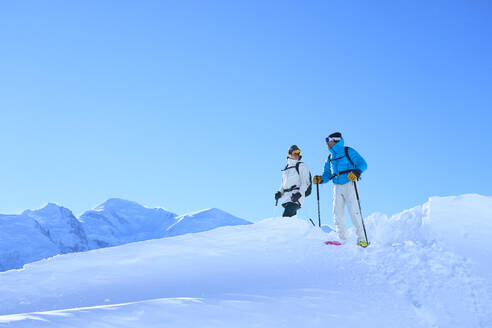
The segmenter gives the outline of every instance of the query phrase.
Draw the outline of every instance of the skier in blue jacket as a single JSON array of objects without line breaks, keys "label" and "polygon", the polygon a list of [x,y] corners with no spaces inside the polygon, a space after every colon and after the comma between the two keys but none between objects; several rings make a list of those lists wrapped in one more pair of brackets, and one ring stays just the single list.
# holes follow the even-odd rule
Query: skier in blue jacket
[{"label": "skier in blue jacket", "polygon": [[333,180],[334,185],[333,200],[333,211],[336,230],[339,238],[346,241],[348,234],[345,222],[345,205],[347,205],[357,236],[357,245],[367,248],[368,244],[363,227],[362,218],[356,194],[355,183],[367,168],[367,163],[358,152],[349,147],[345,147],[341,133],[335,132],[325,139],[330,152],[330,155],[324,166],[324,173],[320,176],[318,175],[313,177],[313,184],[322,184]]}]

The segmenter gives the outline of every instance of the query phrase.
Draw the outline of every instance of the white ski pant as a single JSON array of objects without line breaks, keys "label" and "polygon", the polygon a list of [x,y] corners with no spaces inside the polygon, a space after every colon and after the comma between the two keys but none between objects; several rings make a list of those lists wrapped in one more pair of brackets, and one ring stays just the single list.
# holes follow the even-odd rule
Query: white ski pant
[{"label": "white ski pant", "polygon": [[341,185],[334,184],[333,201],[333,208],[334,220],[337,234],[340,239],[345,240],[348,238],[348,233],[345,221],[345,204],[347,206],[351,219],[356,231],[358,242],[365,240],[365,236],[362,225],[362,218],[356,195],[354,183],[349,181],[348,183]]}]

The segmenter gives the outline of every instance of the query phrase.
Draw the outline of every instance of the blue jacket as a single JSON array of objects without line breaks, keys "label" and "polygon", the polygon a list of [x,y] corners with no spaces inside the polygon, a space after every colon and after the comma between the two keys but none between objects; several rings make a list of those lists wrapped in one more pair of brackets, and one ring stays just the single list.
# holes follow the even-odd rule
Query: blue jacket
[{"label": "blue jacket", "polygon": [[[349,159],[345,155],[345,151],[344,140],[343,138],[338,142],[330,149],[331,155],[331,164],[328,158],[324,166],[324,171],[322,175],[323,183],[329,182],[332,177],[339,172],[346,171],[344,170],[358,169],[363,173],[367,168],[367,163],[358,152],[351,148],[348,149],[348,153],[351,159],[355,166],[350,163]],[[333,183],[341,185],[351,181],[347,178],[349,173],[345,173],[340,175],[333,178]]]}]

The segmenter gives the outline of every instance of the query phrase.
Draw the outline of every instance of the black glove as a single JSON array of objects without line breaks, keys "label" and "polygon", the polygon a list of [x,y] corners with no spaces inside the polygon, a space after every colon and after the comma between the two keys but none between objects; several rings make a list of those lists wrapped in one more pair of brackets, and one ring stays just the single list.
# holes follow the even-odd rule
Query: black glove
[{"label": "black glove", "polygon": [[282,196],[282,194],[279,190],[278,192],[276,192],[274,196],[275,198],[275,200],[279,200]]},{"label": "black glove", "polygon": [[294,203],[298,201],[301,197],[301,193],[297,192],[298,193],[294,193],[291,197],[292,202],[294,202]]}]

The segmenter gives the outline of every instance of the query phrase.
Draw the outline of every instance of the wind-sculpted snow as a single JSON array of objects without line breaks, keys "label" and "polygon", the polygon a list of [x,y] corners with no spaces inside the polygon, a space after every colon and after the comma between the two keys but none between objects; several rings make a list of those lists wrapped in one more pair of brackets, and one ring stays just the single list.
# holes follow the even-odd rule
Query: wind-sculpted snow
[{"label": "wind-sculpted snow", "polygon": [[[488,246],[492,230],[492,197],[470,194],[454,197],[431,197],[427,203],[388,218],[383,215],[377,214],[367,218],[369,229],[373,231],[375,241],[394,250],[386,255],[389,263],[396,263],[406,270],[395,270],[392,266],[382,265],[373,273],[388,277],[393,288],[399,293],[409,298],[415,306],[419,315],[432,327],[439,327],[445,322],[443,326],[486,327],[485,322],[492,323],[492,305],[491,301],[492,289],[492,252]],[[466,300],[468,309],[476,314],[474,322],[470,320],[472,316],[464,317],[470,321],[463,320],[461,325],[453,321]],[[433,308],[432,315],[428,313],[428,305]],[[425,275],[430,274],[436,279],[431,279]],[[462,302],[455,302],[458,297]],[[426,270],[420,270],[424,266]]]},{"label": "wind-sculpted snow", "polygon": [[[488,240],[492,233],[490,221],[492,198],[475,195],[466,195],[458,197],[435,197],[425,204],[390,217],[378,213],[365,220],[371,244],[366,250],[356,246],[354,236],[342,246],[324,246],[323,241],[337,238],[334,232],[326,233],[303,220],[292,218],[278,218],[266,219],[250,225],[224,227],[209,231],[60,256],[26,265],[23,270],[0,273],[0,322],[8,323],[10,327],[154,327],[379,327],[489,327],[492,320],[491,280],[492,270]],[[461,248],[455,241],[465,244]]]}]

